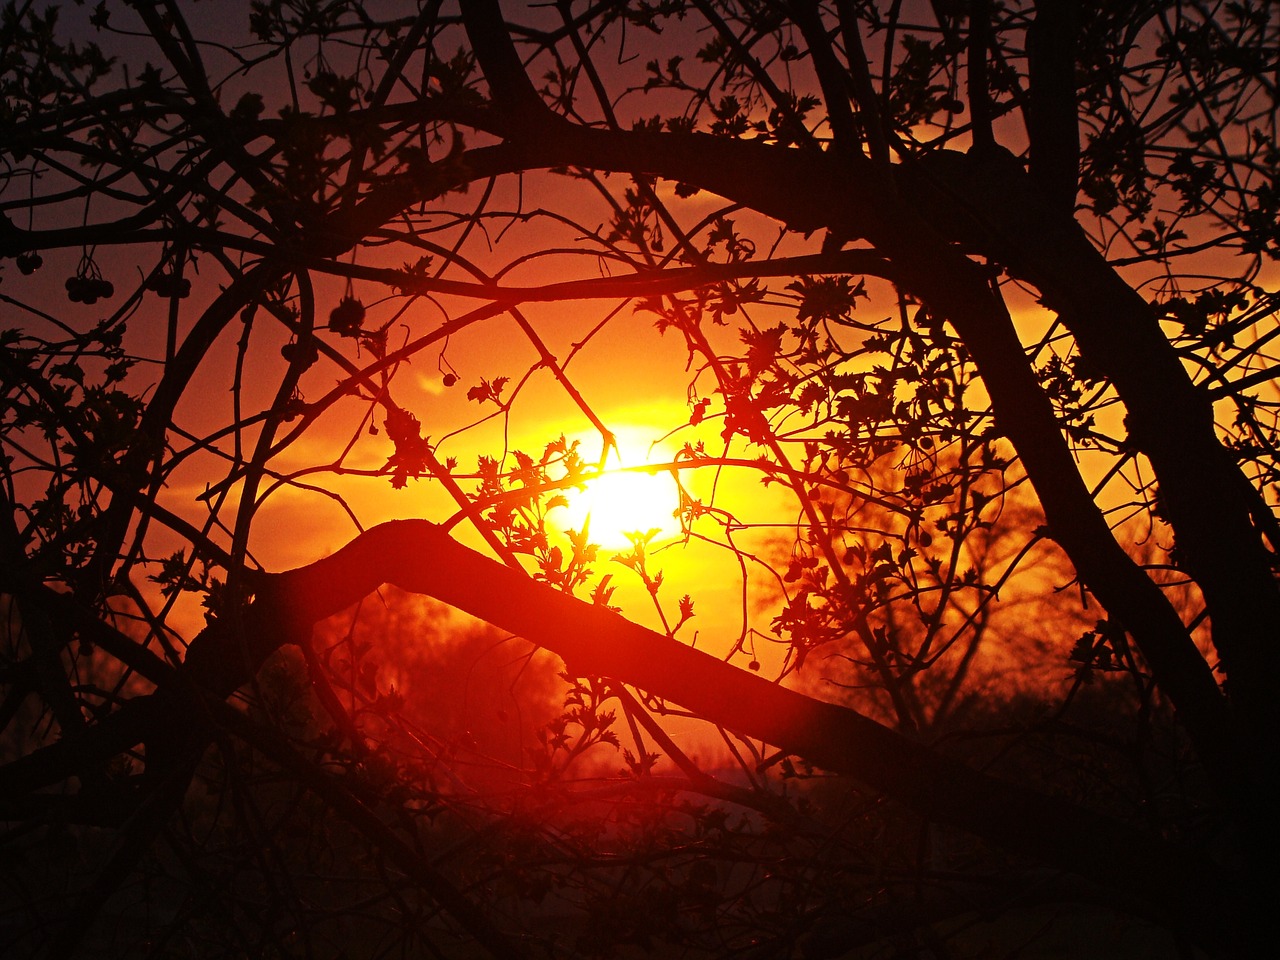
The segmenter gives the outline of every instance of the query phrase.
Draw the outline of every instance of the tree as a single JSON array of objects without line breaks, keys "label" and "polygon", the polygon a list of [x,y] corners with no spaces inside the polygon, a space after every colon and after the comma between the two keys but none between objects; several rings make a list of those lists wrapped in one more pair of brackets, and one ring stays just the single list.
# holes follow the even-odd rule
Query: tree
[{"label": "tree", "polygon": [[[262,1],[240,22],[171,0],[69,10],[11,2],[3,10],[4,477],[2,593],[8,602],[0,801],[16,859],[5,924],[25,952],[172,951],[183,938],[229,952],[445,949],[452,936],[499,956],[614,952],[622,944],[831,956],[863,945],[959,944],[973,915],[1026,901],[1093,903],[1164,929],[1187,951],[1246,957],[1261,952],[1276,891],[1277,645],[1273,260],[1277,257],[1276,22],[1268,4],[1110,3],[673,2],[509,7]],[[540,733],[539,760],[499,797],[477,790],[418,734],[362,644],[333,657],[314,629],[388,584],[471,613],[564,659],[567,705]],[[742,634],[711,656],[691,636],[698,581],[672,605],[653,536],[638,532],[613,571],[652,606],[619,612],[590,530],[558,530],[556,509],[608,462],[617,437],[601,404],[667,389],[650,368],[628,388],[626,364],[670,347],[685,399],[666,470],[680,483],[680,540],[741,568]],[[1000,594],[1013,581],[1080,629],[1040,639],[1071,682],[1064,705],[1029,725],[1005,703],[990,713],[1020,728],[983,755],[947,717]],[[1031,737],[1062,737],[1062,710],[1094,691],[1112,733],[1073,753],[1071,776],[1052,764],[998,765]],[[286,556],[311,516],[347,516],[346,544],[283,572],[256,557]],[[697,763],[664,718],[683,711],[725,732],[738,772]],[[822,699],[795,689],[833,651],[874,694]],[[507,444],[539,409],[594,431],[600,454],[552,429],[529,454]],[[583,787],[571,765],[614,745],[626,775]],[[432,510],[355,491],[441,491]],[[594,347],[626,325],[629,353]]]}]

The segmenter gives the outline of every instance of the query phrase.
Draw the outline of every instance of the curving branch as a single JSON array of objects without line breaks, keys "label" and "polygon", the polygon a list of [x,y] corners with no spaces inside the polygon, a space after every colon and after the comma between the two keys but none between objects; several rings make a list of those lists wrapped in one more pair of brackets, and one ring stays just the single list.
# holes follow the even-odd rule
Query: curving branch
[{"label": "curving branch", "polygon": [[424,520],[400,520],[373,527],[330,556],[298,569],[269,577],[260,588],[258,604],[268,604],[298,627],[338,612],[385,583],[434,598],[519,635],[559,655],[575,674],[608,676],[680,705],[712,722],[794,753],[828,770],[851,775],[932,820],[959,826],[1001,847],[1050,863],[1132,897],[1157,913],[1190,911],[1206,934],[1224,920],[1214,868],[1189,853],[1158,842],[1121,823],[1055,798],[979,773],[850,709],[807,697],[625,619],[612,612],[555,591],[452,540],[439,526]]},{"label": "curving branch", "polygon": [[148,776],[160,776],[209,742],[212,729],[226,719],[218,704],[253,676],[269,656],[285,644],[305,642],[313,624],[350,606],[386,583],[434,598],[519,635],[559,655],[571,672],[621,681],[693,711],[710,722],[769,743],[830,771],[848,774],[933,821],[956,826],[1006,850],[1077,874],[1120,896],[1136,910],[1177,923],[1213,941],[1231,921],[1231,888],[1212,864],[1189,851],[1160,842],[1120,822],[1060,799],[980,773],[855,711],[800,694],[625,619],[611,611],[559,593],[452,540],[440,526],[424,520],[398,520],[373,527],[330,556],[289,572],[262,576],[256,584],[256,598],[240,615],[217,621],[192,642],[182,668],[149,697],[140,698],[78,736],[35,751],[4,768],[0,796],[7,800],[74,775],[86,756],[101,761],[142,741],[148,742]]},{"label": "curving branch", "polygon": [[[582,128],[531,104],[527,119],[503,145],[483,150],[510,151],[513,162],[541,167],[575,165],[610,171],[641,172],[693,184],[772,217],[801,232],[830,229],[843,237],[864,238],[897,268],[902,286],[952,323],[969,349],[989,391],[997,423],[1021,456],[1054,534],[1090,590],[1135,639],[1225,798],[1247,810],[1261,769],[1241,760],[1250,749],[1208,665],[1158,586],[1124,553],[1082,479],[1051,405],[1041,390],[1007,311],[990,292],[983,269],[961,251],[977,250],[1033,282],[1072,324],[1082,350],[1113,378],[1132,419],[1136,442],[1149,456],[1171,500],[1170,518],[1193,556],[1187,568],[1202,582],[1227,645],[1238,634],[1244,697],[1255,740],[1280,709],[1262,691],[1276,670],[1254,670],[1279,658],[1275,645],[1257,644],[1253,635],[1280,620],[1280,599],[1239,491],[1239,475],[1212,431],[1211,411],[1186,378],[1148,310],[1138,323],[1139,295],[1123,282],[1070,218],[1048,216],[1033,179],[1006,150],[997,146],[967,154],[944,150],[893,168],[900,190],[884,191],[873,160],[860,153],[846,156],[701,134]],[[471,34],[477,57],[497,96],[513,93],[519,62],[507,31],[495,25],[496,4],[477,3],[472,15],[485,23]],[[1064,248],[1080,272],[1058,267]],[[1255,695],[1247,674],[1261,687]]]}]

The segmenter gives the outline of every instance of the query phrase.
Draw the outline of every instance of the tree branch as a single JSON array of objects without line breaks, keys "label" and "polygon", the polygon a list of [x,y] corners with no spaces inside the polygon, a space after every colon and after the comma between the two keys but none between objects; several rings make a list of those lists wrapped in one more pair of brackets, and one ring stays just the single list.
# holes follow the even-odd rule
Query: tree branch
[{"label": "tree branch", "polygon": [[386,582],[440,600],[558,653],[574,673],[603,676],[622,681],[683,706],[714,723],[783,748],[830,770],[849,774],[934,820],[958,826],[1010,851],[1051,863],[1111,888],[1137,892],[1154,913],[1176,912],[1206,935],[1222,920],[1213,866],[1120,824],[1058,799],[974,771],[850,709],[806,697],[624,619],[610,611],[554,591],[453,541],[435,525],[423,520],[401,520],[374,527],[331,556],[271,578],[260,596],[292,618],[310,622],[334,614]]},{"label": "tree branch", "polygon": [[1029,98],[1026,121],[1029,143],[1030,174],[1055,213],[1070,216],[1074,209],[1077,191],[1080,152],[1076,97],[1075,68],[1078,22],[1076,0],[1038,0],[1034,20],[1028,32]]}]

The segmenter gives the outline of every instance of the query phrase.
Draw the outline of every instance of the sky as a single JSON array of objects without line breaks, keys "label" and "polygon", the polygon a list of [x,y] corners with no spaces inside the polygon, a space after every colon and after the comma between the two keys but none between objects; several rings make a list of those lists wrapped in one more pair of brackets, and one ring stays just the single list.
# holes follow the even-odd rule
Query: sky
[{"label": "sky", "polygon": [[[715,398],[713,379],[691,359],[678,332],[658,333],[651,316],[620,300],[572,300],[521,307],[522,313],[602,424],[620,437],[620,456],[603,459],[606,469],[631,468],[636,485],[616,488],[592,516],[592,534],[602,541],[594,578],[611,573],[615,599],[630,617],[655,628],[663,622],[638,575],[611,557],[629,552],[626,529],[659,530],[647,548],[666,578],[659,596],[669,619],[686,592],[697,613],[680,635],[720,654],[744,639],[747,622],[763,629],[756,648],[744,653],[777,671],[785,646],[767,642],[769,613],[783,586],[756,558],[784,567],[800,508],[751,470],[681,470],[680,482],[689,494],[735,518],[740,556],[718,544],[715,518],[704,518],[687,539],[669,517],[677,504],[669,472],[635,472],[646,463],[668,463],[684,444],[703,441],[711,453],[749,460],[762,452],[740,438],[726,452],[715,417],[696,427],[689,422],[698,401]],[[394,401],[417,417],[441,460],[454,460],[459,474],[474,474],[479,456],[495,457],[510,467],[518,450],[537,458],[558,437],[577,442],[585,460],[599,463],[606,452],[601,436],[547,368],[513,316],[500,313],[432,343],[395,372]],[[367,398],[348,397],[325,412],[272,461],[272,469],[299,482],[274,486],[258,509],[249,547],[254,562],[267,570],[289,569],[334,551],[361,529],[394,517],[414,516],[449,523],[460,540],[478,548],[482,542],[438,480],[413,479],[397,490],[382,472],[394,448],[387,435],[386,413]],[[444,276],[474,281],[469,265],[512,286],[602,276],[630,269],[605,257],[584,231],[606,231],[611,214],[607,199],[587,182],[553,173],[536,173],[448,195],[415,224],[416,238],[393,223],[357,252],[361,267],[398,267],[415,259],[429,242],[438,267],[443,247],[459,259]],[[174,450],[183,457],[160,496],[163,505],[200,526],[209,521],[210,489],[227,493],[222,517],[233,518],[239,485],[221,485],[235,437],[221,436],[214,454],[200,444],[240,414],[270,407],[282,375],[290,332],[262,312],[249,330],[233,322],[214,345],[178,410]],[[460,297],[387,298],[375,284],[313,273],[317,319],[322,325],[343,296],[359,297],[367,310],[366,330],[387,323],[390,347],[427,336],[480,302]],[[706,193],[678,199],[670,183],[656,186],[682,225],[691,228],[724,211],[760,248],[784,255],[817,251],[824,237],[789,234]],[[91,324],[120,302],[93,306],[67,304],[57,281],[75,271],[81,250],[48,251],[44,270],[28,279],[6,270],[5,289],[80,326]],[[661,38],[634,30],[615,46],[595,51],[615,89],[644,84],[648,59],[696,49],[702,38]],[[270,117],[289,102],[282,61],[271,61],[242,76],[226,51],[211,45],[203,49],[225,107],[247,92],[261,92]],[[130,384],[148,391],[158,375],[170,324],[165,300],[146,295],[129,321],[131,344],[152,360],[139,365]],[[226,281],[212,255],[204,254],[187,269],[195,285],[175,321],[179,341]],[[85,251],[123,292],[149,269],[157,250],[107,246]],[[198,34],[215,37],[247,20],[248,4],[194,4],[183,7]],[[91,204],[70,203],[37,212],[42,230],[77,217],[107,221],[124,206],[96,195]],[[133,72],[158,56],[147,41],[82,28],[84,37],[101,37]],[[301,377],[298,398],[311,402],[323,397],[345,377],[339,366],[325,357]],[[682,107],[668,94],[642,96],[634,91],[616,103],[622,122]],[[1046,314],[1028,297],[1011,290],[1011,300],[1028,343],[1047,328]],[[547,518],[559,534],[585,521],[577,490]],[[471,396],[474,387],[506,377],[503,399],[520,392],[508,411]],[[197,597],[180,603],[172,621],[188,638],[204,621]],[[323,62],[309,42],[299,45],[288,68],[301,76]],[[740,317],[710,332],[726,353],[739,350]],[[145,553],[156,561],[181,542],[153,527]],[[747,312],[758,327],[795,314],[787,306],[760,306]],[[351,363],[367,364],[371,355],[354,341],[325,337]],[[893,300],[881,295],[861,308],[872,319],[894,313]],[[615,175],[602,183],[615,200],[623,196],[630,179]],[[446,53],[465,43],[456,27],[439,45]],[[128,31],[132,14],[124,8],[113,14],[113,26]],[[331,43],[324,60],[337,64],[350,52]],[[1108,494],[1119,507],[1131,493],[1117,482]],[[161,154],[159,165],[182,163],[180,150]],[[92,9],[68,7],[63,16],[85,19]],[[249,449],[257,430],[248,426],[239,439]],[[48,174],[40,189],[55,191],[60,179]],[[213,536],[228,546],[229,532],[213,527]],[[483,143],[483,136],[468,132],[470,147]],[[477,481],[467,476],[460,484],[469,493]],[[710,71],[689,60],[681,69]],[[782,68],[800,78],[800,63]],[[777,294],[787,280],[768,281]]]}]

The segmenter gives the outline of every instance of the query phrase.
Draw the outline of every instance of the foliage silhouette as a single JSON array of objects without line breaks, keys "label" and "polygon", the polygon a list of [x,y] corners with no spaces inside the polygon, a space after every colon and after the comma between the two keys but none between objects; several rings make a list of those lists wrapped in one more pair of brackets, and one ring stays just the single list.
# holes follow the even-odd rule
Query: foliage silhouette
[{"label": "foliage silhouette", "polygon": [[[0,226],[3,416],[0,594],[5,601],[0,798],[6,869],[0,929],[8,951],[33,955],[620,955],[878,956],[1016,949],[1017,923],[1048,906],[1076,924],[1130,924],[1126,949],[1245,958],[1266,949],[1276,894],[1280,594],[1275,581],[1277,212],[1276,25],[1267,4],[1112,3],[716,2],[401,5],[263,0],[229,18],[206,3],[102,1],[91,9],[8,3],[0,13]],[[641,531],[612,559],[557,512],[615,456],[626,403],[645,408],[680,491],[677,538]],[[464,611],[516,637],[478,702],[516,733],[499,755],[459,733],[437,618],[396,625],[410,603],[387,586]],[[712,614],[727,569],[740,613],[737,630]]]}]

